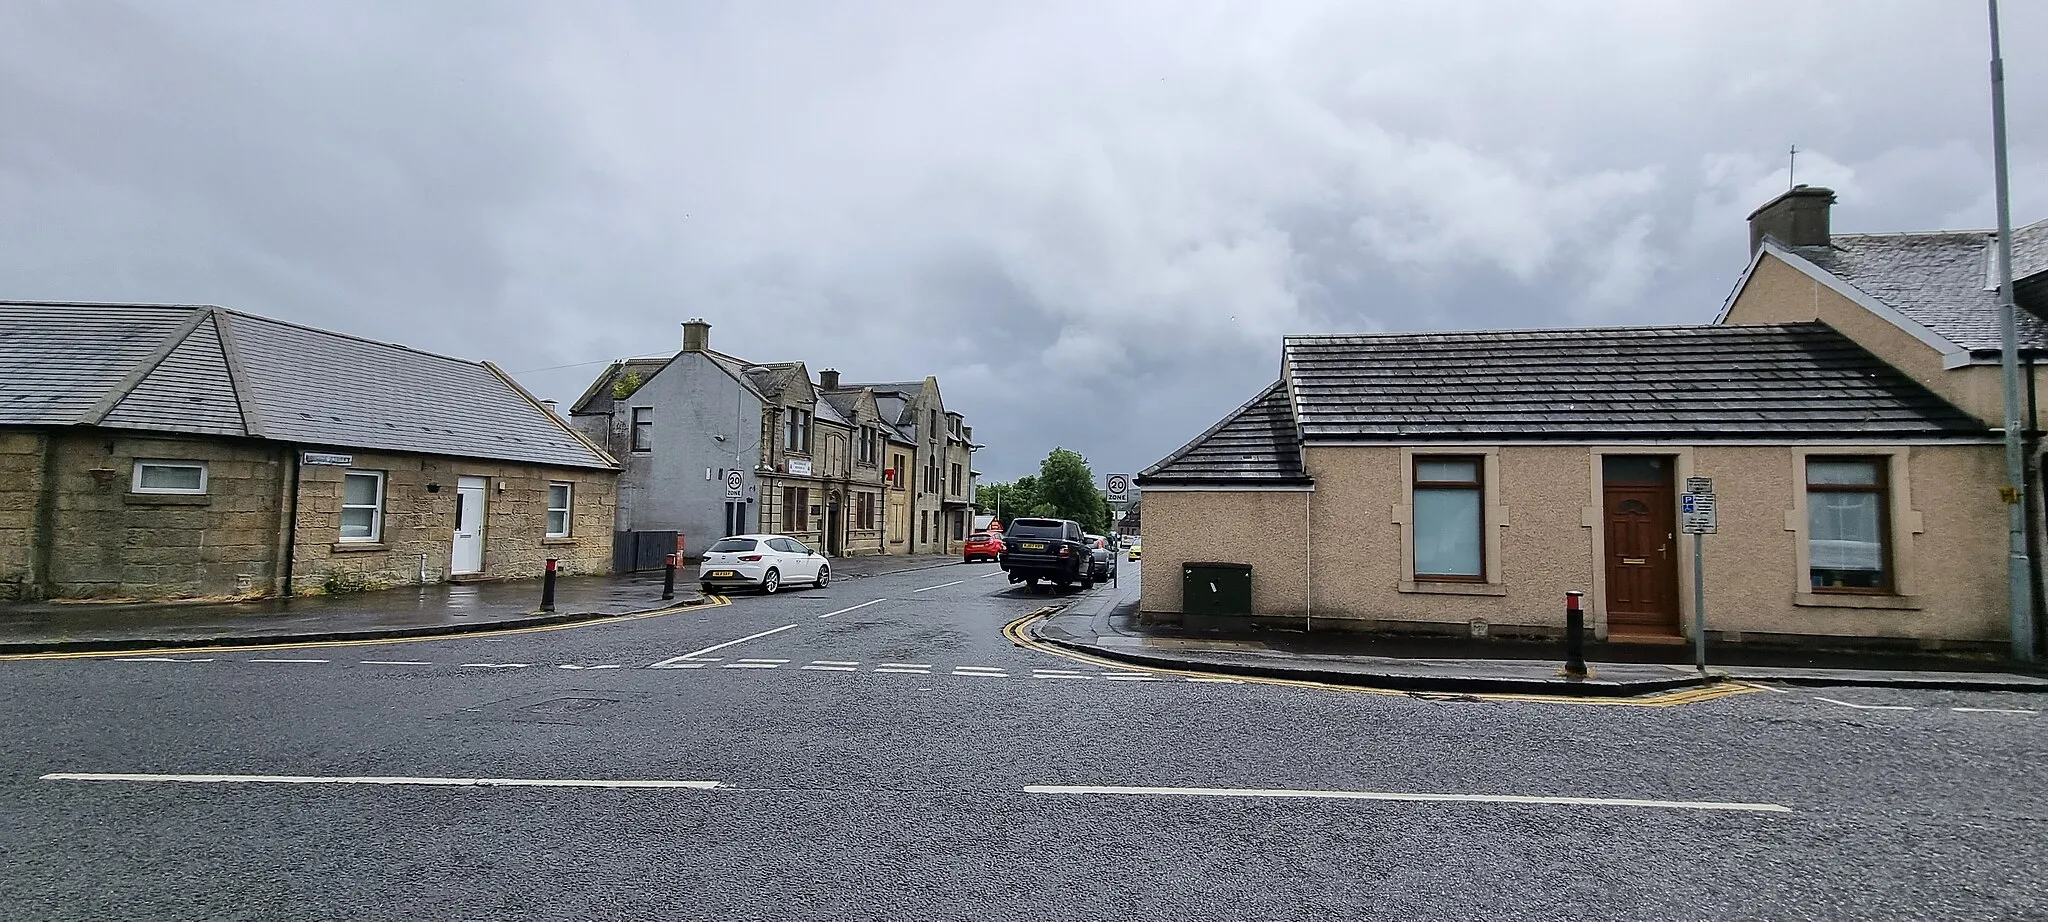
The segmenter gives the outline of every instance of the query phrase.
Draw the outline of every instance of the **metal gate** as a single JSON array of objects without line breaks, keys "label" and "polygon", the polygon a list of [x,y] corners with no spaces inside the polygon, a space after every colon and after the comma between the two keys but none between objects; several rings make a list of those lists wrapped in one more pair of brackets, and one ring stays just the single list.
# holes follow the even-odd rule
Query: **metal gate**
[{"label": "metal gate", "polygon": [[614,572],[635,572],[660,569],[664,566],[667,555],[681,550],[678,546],[679,533],[675,531],[625,531],[614,533]]}]

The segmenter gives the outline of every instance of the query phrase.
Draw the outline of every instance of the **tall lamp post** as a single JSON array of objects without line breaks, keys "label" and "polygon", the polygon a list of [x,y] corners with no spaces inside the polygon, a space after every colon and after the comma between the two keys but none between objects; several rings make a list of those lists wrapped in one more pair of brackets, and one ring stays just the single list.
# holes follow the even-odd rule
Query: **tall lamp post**
[{"label": "tall lamp post", "polygon": [[2022,422],[2015,305],[2013,283],[2003,64],[2000,50],[1997,0],[1987,0],[1990,24],[1992,111],[1999,278],[1999,311],[2002,341],[2001,362],[2004,403],[2004,437],[2008,485],[2002,495],[2008,505],[2010,626],[2011,656],[2020,662],[2035,659],[2029,552],[2026,545],[2025,460],[2022,442]]}]

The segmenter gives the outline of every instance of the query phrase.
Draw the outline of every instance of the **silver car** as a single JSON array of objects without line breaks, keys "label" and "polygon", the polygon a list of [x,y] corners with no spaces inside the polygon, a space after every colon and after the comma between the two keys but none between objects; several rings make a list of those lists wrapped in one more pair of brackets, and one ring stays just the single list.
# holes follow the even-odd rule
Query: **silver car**
[{"label": "silver car", "polygon": [[1117,573],[1117,550],[1115,544],[1105,536],[1089,534],[1083,536],[1091,552],[1093,579],[1097,582],[1108,580]]}]

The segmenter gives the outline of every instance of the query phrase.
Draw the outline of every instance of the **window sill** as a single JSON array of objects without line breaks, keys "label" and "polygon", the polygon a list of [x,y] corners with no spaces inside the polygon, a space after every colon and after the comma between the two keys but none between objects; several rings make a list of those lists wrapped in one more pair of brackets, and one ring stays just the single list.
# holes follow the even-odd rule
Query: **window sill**
[{"label": "window sill", "polygon": [[544,537],[541,541],[541,546],[558,546],[573,545],[577,543],[578,539],[574,536],[568,536],[550,536]]},{"label": "window sill", "polygon": [[1881,594],[1796,592],[1793,605],[1801,607],[1816,607],[1885,610],[1921,610],[1923,606],[1919,597]]},{"label": "window sill", "polygon": [[1504,584],[1472,582],[1419,580],[1421,581],[1404,581],[1399,584],[1398,591],[1402,593],[1504,597],[1508,594]]},{"label": "window sill", "polygon": [[206,494],[177,494],[139,493],[129,492],[124,495],[124,503],[128,505],[174,505],[197,506],[210,505],[212,497]]},{"label": "window sill", "polygon": [[330,552],[337,553],[380,552],[390,550],[389,545],[381,542],[336,542],[330,546]]}]

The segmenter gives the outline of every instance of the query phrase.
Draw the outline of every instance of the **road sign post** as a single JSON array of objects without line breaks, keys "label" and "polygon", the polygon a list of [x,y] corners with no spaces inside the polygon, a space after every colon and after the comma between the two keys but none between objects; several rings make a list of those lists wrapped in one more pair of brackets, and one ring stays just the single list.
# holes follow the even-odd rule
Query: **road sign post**
[{"label": "road sign post", "polygon": [[[1104,494],[1116,514],[1109,531],[1112,533],[1106,537],[1112,542],[1110,549],[1114,558],[1122,554],[1120,527],[1120,522],[1128,502],[1133,477],[1127,473],[1111,473],[1106,476]],[[1119,566],[1112,565],[1112,587],[1120,587]]]},{"label": "road sign post", "polygon": [[1706,671],[1703,551],[1703,535],[1717,532],[1717,502],[1710,477],[1688,477],[1685,484],[1686,492],[1681,496],[1682,529],[1693,536],[1694,648],[1696,667],[1703,676]]}]

